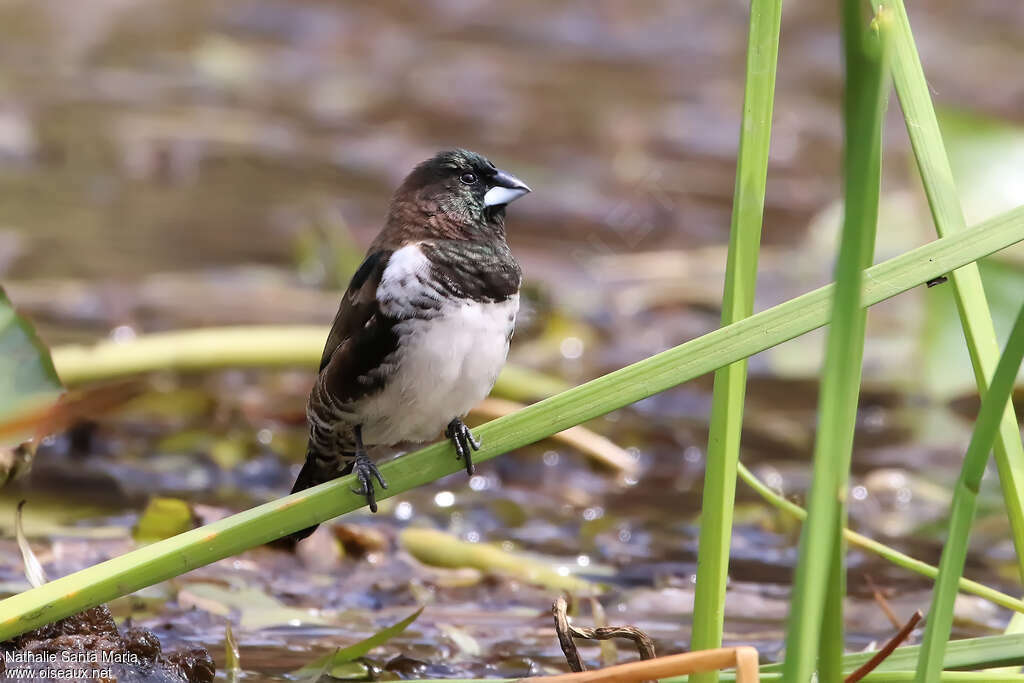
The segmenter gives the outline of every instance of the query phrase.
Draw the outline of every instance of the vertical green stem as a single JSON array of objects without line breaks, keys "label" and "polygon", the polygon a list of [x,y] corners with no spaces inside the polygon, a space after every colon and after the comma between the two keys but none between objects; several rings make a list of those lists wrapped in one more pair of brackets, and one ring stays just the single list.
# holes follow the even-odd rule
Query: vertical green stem
[{"label": "vertical green stem", "polygon": [[[884,64],[886,31],[880,29],[879,40],[867,31],[858,0],[844,0],[842,13],[846,71],[844,102],[845,141],[844,148],[844,220],[838,260],[832,324],[829,328],[819,403],[819,424],[815,442],[813,476],[808,505],[808,518],[802,532],[787,634],[784,680],[798,682],[810,681],[817,660],[820,681],[842,681],[843,627],[842,600],[845,592],[844,545],[841,532],[845,524],[845,501],[861,375],[866,312],[858,304],[863,269],[869,265],[874,251],[880,176],[881,125],[888,93]],[[884,30],[884,16],[875,21]]]},{"label": "vertical green stem", "polygon": [[[902,0],[872,0],[873,5],[890,8],[893,19],[893,80],[904,115],[909,136],[938,234],[944,236],[963,230],[966,224],[926,80]],[[951,273],[951,281],[979,391],[985,393],[999,357],[999,351],[992,320],[977,265],[973,263]],[[994,447],[995,457],[1018,560],[1018,569],[1024,579],[1024,449],[1012,403],[1007,405],[1000,421]]]},{"label": "vertical green stem", "polygon": [[965,563],[971,527],[976,509],[978,490],[1018,372],[1024,357],[1024,307],[1022,307],[984,398],[953,496],[948,535],[939,566],[939,571],[918,663],[917,683],[940,681],[946,644],[951,632],[954,602]]},{"label": "vertical green stem", "polygon": [[[781,0],[751,0],[746,79],[721,323],[727,325],[750,316],[753,309],[767,173],[781,15]],[[721,647],[728,565],[747,369],[746,359],[719,369],[715,374],[700,535],[696,594],[691,649],[698,650]],[[718,671],[694,675],[696,683],[713,683],[718,680]]]}]

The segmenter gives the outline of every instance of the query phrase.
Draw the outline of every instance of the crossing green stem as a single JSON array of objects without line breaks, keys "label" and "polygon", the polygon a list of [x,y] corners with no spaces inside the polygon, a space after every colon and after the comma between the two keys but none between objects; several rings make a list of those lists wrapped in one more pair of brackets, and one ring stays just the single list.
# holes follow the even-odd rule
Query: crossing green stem
[{"label": "crossing green stem", "polygon": [[[365,500],[353,492],[354,480],[349,475],[145,547],[53,581],[0,602],[0,641],[41,625],[135,591],[364,506]],[[481,462],[625,406],[815,329],[829,322],[834,287],[829,285],[542,401],[476,428],[484,446],[473,458]],[[1024,206],[984,222],[970,231],[942,238],[870,268],[864,275],[860,299],[862,306],[870,306],[1024,239]],[[391,485],[380,498],[396,495],[462,469],[450,445],[443,442],[385,463],[379,467]]]},{"label": "crossing green stem", "polygon": [[[893,20],[892,40],[893,46],[892,73],[907,129],[937,231],[940,236],[949,236],[966,229],[965,220],[927,83],[902,0],[871,0],[874,6],[886,6]],[[988,304],[976,263],[952,272],[950,279],[980,394],[985,393],[999,357],[999,349]],[[1024,451],[1013,405],[1008,403],[1001,417],[994,447],[995,458],[1017,556],[1019,573],[1024,580]]]}]

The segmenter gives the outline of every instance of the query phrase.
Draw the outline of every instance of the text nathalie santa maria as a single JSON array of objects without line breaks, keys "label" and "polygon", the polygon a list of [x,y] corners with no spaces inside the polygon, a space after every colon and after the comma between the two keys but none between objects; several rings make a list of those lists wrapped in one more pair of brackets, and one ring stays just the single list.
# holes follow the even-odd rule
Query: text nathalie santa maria
[{"label": "text nathalie santa maria", "polygon": [[103,664],[114,663],[130,665],[138,665],[140,661],[139,655],[133,652],[113,651],[63,650],[59,652],[52,652],[24,651],[18,652],[4,651],[4,660],[6,664],[14,663],[23,664],[61,664],[84,663],[98,663]]}]

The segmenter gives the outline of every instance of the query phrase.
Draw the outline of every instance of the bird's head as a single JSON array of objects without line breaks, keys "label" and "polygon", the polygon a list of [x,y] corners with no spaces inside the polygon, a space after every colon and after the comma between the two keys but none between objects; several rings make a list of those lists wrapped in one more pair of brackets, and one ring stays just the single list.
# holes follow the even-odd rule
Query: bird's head
[{"label": "bird's head", "polygon": [[[497,168],[485,157],[465,149],[454,149],[441,152],[416,166],[403,182],[395,195],[389,222],[403,224],[408,229],[411,223],[420,223],[424,229],[464,238],[485,237],[494,230],[503,231],[504,209],[509,203],[531,191],[525,183],[514,176]],[[430,218],[425,225],[421,223],[424,214]]]}]

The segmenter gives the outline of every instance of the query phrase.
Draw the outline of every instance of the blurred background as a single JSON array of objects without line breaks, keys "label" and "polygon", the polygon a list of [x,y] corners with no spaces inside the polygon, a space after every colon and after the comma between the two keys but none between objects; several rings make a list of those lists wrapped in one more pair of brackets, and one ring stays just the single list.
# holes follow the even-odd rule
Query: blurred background
[{"label": "blurred background", "polygon": [[[1,0],[0,5],[0,281],[51,346],[213,324],[330,323],[345,284],[383,220],[392,190],[413,165],[442,148],[460,146],[480,152],[530,184],[535,192],[509,209],[509,242],[523,266],[527,294],[510,361],[573,385],[717,328],[737,150],[747,30],[747,4],[735,1],[568,2],[443,0],[373,3],[296,0]],[[377,676],[531,675],[563,665],[547,612],[556,591],[518,581],[428,568],[415,559],[397,535],[407,525],[435,527],[466,541],[503,543],[612,586],[600,599],[610,621],[644,627],[667,654],[688,644],[711,378],[703,378],[588,425],[628,451],[636,472],[617,477],[566,445],[549,441],[487,463],[469,485],[461,475],[387,501],[380,514],[357,513],[315,535],[295,556],[261,548],[113,603],[115,614],[153,629],[164,643],[199,643],[221,661],[225,618],[234,620],[245,670],[273,677],[397,619],[419,601],[431,602],[421,619],[370,661]],[[0,589],[11,594],[25,587],[11,528],[14,503],[27,496],[26,529],[51,575],[65,574],[132,548],[141,512],[154,496],[181,499],[196,520],[208,521],[285,494],[303,453],[305,400],[313,372],[301,369],[152,376],[138,399],[45,442],[30,476],[0,500]],[[852,526],[927,561],[937,561],[945,531],[941,525],[978,401],[948,285],[905,294],[872,310],[854,464]],[[837,226],[841,138],[838,22],[833,4],[793,0],[784,9],[757,309],[765,308],[830,281]],[[1013,207],[1024,197],[1024,5],[1013,0],[907,3],[970,224]],[[799,500],[808,480],[822,335],[813,334],[752,358],[743,460],[774,487]],[[731,643],[756,643],[766,659],[778,656],[798,529],[740,485],[727,629]],[[894,97],[885,133],[883,194],[877,261],[931,240],[933,232]],[[926,582],[852,550],[849,648],[861,648],[893,630],[873,594],[878,586],[902,618],[928,603]],[[967,576],[1014,593],[1013,552],[994,477],[988,477]],[[1024,254],[1018,247],[987,261],[982,270],[1000,331],[1019,304]],[[955,636],[1000,630],[1010,615],[978,599],[962,600]]]}]

